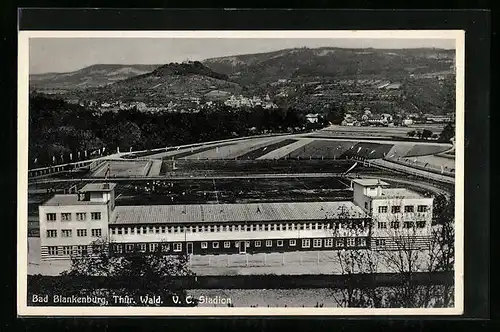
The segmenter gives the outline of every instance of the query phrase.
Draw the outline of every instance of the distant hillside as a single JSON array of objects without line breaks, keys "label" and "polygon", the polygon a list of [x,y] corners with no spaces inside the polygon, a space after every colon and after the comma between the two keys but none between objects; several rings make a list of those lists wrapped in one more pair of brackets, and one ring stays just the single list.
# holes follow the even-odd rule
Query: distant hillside
[{"label": "distant hillside", "polygon": [[343,77],[355,75],[373,75],[388,76],[401,75],[406,76],[411,73],[423,73],[449,70],[454,60],[454,50],[447,50],[426,48],[416,49],[398,49],[394,50],[382,49],[349,49],[325,47],[316,49],[302,48],[288,49],[265,53],[240,55],[208,59],[202,62],[207,66],[215,71],[228,75],[232,79],[243,85],[271,82],[280,79],[320,78]]},{"label": "distant hillside", "polygon": [[161,65],[132,65],[110,64],[97,64],[76,71],[64,73],[54,73],[36,74],[30,75],[30,86],[31,90],[35,89],[40,90],[58,90],[81,89],[103,86],[109,84],[138,75],[144,74],[153,71]]},{"label": "distant hillside", "polygon": [[236,83],[229,81],[227,75],[220,74],[210,69],[199,62],[190,62],[188,63],[172,63],[161,66],[148,73],[135,76],[101,87],[88,89],[76,93],[75,97],[84,99],[88,97],[93,98],[115,100],[119,99],[124,100],[146,100],[149,102],[157,100],[165,100],[165,98],[179,98],[200,97],[207,93],[214,90],[227,91],[233,93],[240,93],[241,87]]}]

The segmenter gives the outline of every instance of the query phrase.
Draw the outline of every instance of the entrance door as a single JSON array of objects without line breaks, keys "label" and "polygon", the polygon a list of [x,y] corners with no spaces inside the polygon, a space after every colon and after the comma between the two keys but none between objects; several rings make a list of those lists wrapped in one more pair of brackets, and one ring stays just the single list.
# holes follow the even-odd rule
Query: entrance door
[{"label": "entrance door", "polygon": [[239,253],[241,254],[245,254],[246,252],[246,245],[245,241],[240,241],[239,244]]},{"label": "entrance door", "polygon": [[193,254],[193,243],[189,242],[188,244],[187,242],[187,254]]}]

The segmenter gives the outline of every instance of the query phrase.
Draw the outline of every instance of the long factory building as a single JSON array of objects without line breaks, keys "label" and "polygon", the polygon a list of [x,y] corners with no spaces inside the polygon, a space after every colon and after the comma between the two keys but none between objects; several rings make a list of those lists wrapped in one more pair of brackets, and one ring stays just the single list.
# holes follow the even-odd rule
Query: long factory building
[{"label": "long factory building", "polygon": [[88,183],[75,194],[57,194],[39,206],[41,253],[42,259],[68,259],[75,255],[90,254],[109,249],[113,254],[125,254],[133,252],[163,252],[167,254],[247,254],[267,252],[358,249],[389,250],[401,245],[400,241],[410,241],[412,246],[426,246],[430,241],[433,198],[423,196],[405,188],[390,188],[389,184],[377,179],[354,179],[351,183],[353,201],[286,202],[274,203],[121,206],[115,206],[115,183]]}]

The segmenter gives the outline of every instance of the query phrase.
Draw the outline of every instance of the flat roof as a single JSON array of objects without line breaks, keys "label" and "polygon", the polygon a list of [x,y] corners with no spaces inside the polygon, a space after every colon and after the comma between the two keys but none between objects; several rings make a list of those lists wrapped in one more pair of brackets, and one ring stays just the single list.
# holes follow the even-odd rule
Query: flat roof
[{"label": "flat roof", "polygon": [[134,206],[115,206],[116,218],[110,224],[140,224],[163,223],[229,222],[241,222],[280,221],[319,220],[336,217],[343,209],[352,218],[366,218],[367,214],[359,207],[349,200],[340,202],[307,202],[273,203],[227,204],[168,205]]},{"label": "flat roof", "polygon": [[57,194],[42,204],[44,206],[61,206],[68,205],[66,206],[77,205],[103,205],[107,204],[105,202],[87,201],[82,201],[78,200],[78,195],[76,194]]},{"label": "flat roof", "polygon": [[352,182],[358,184],[362,186],[375,186],[379,185],[384,186],[389,186],[389,184],[379,179],[353,179]]},{"label": "flat roof", "polygon": [[91,183],[87,184],[78,191],[82,192],[86,192],[105,191],[110,191],[114,189],[116,185],[115,183]]},{"label": "flat roof", "polygon": [[375,198],[430,198],[419,194],[415,192],[405,188],[383,188],[382,190],[382,194],[378,196],[375,196]]}]

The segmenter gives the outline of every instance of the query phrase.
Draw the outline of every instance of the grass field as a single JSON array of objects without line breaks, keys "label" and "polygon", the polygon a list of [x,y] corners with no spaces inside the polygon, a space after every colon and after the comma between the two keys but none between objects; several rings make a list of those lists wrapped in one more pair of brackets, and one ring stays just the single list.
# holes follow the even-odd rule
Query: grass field
[{"label": "grass field", "polygon": [[435,133],[440,134],[445,124],[420,124],[418,125],[413,125],[406,127],[374,127],[366,126],[368,127],[344,126],[331,126],[313,133],[314,136],[335,137],[378,137],[382,138],[384,137],[388,138],[395,137],[408,138],[407,132],[414,130],[420,130],[427,129]]}]

